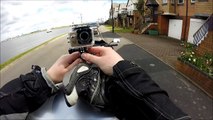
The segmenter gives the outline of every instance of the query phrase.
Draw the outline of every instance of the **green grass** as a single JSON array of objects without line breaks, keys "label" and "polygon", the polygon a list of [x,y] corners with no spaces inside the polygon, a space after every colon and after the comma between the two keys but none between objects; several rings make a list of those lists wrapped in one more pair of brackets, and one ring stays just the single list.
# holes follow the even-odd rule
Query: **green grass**
[{"label": "green grass", "polygon": [[[133,31],[133,29],[131,28],[124,28],[126,29],[118,27],[114,27],[114,32],[117,33],[129,33]],[[105,26],[108,30],[112,30],[112,26],[110,25],[105,25]]]},{"label": "green grass", "polygon": [[66,34],[62,34],[62,35],[55,37],[39,45],[35,47],[20,54],[16,56],[1,64],[0,65],[0,70],[1,70],[6,67],[6,66],[10,64],[16,60],[20,58],[34,50],[50,42],[51,41],[55,40],[60,37]]}]

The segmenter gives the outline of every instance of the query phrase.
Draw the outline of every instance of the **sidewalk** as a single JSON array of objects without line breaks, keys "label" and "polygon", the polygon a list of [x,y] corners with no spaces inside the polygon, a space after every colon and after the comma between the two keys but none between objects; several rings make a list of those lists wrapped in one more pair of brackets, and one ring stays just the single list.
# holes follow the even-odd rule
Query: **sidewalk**
[{"label": "sidewalk", "polygon": [[175,68],[175,64],[177,60],[177,58],[183,50],[183,46],[179,45],[181,44],[181,41],[176,39],[171,38],[164,36],[157,36],[145,35],[141,35],[129,33],[116,33],[119,35],[125,38],[126,38],[135,44],[141,47],[150,53],[158,58],[172,67]]},{"label": "sidewalk", "polygon": [[122,44],[117,51],[120,55],[126,59],[134,62],[141,66],[152,78],[155,82],[159,84],[161,88],[167,91],[169,95],[171,100],[185,112],[191,116],[195,120],[213,120],[213,114],[212,116],[213,108],[213,103],[212,99],[186,79],[186,78],[177,72],[174,68],[175,62],[177,57],[183,48],[180,45],[180,41],[165,37],[159,36],[138,35],[130,33],[121,33],[115,34],[108,31],[103,32],[103,37],[107,39],[120,38]]}]

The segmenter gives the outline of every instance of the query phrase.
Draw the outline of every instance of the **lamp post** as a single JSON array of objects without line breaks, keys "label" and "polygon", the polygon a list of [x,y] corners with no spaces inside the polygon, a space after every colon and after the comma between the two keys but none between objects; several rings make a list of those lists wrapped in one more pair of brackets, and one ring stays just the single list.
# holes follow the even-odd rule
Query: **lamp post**
[{"label": "lamp post", "polygon": [[80,14],[81,23],[82,25],[82,14]]},{"label": "lamp post", "polygon": [[114,33],[114,16],[113,18],[114,14],[113,1],[114,0],[111,0],[111,6],[112,18],[112,33]]}]

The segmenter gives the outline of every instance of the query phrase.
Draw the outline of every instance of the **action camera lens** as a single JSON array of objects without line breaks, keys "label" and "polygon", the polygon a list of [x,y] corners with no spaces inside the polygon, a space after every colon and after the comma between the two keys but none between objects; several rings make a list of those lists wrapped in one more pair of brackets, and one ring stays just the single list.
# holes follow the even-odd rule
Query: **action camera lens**
[{"label": "action camera lens", "polygon": [[90,37],[89,38],[89,33],[86,31],[82,31],[84,32],[81,32],[79,36],[81,40],[86,42]]},{"label": "action camera lens", "polygon": [[72,32],[69,34],[69,38],[71,42],[71,46],[75,47],[78,46],[90,45],[93,44],[93,38],[94,40],[93,36],[94,38],[93,34],[93,30],[88,26],[82,26],[84,27],[79,27],[73,28]]}]

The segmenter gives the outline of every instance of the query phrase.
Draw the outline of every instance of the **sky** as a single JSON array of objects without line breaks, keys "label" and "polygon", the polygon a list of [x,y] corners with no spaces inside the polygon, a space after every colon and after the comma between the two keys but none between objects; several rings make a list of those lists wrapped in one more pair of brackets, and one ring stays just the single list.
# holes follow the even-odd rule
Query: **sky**
[{"label": "sky", "polygon": [[[81,23],[81,17],[83,23],[88,22],[94,22],[98,20],[98,19],[107,20],[109,17],[109,10],[111,6],[111,0],[2,0],[0,1],[1,5],[1,41],[5,40],[5,39],[28,33],[39,30],[47,29],[49,28],[70,25],[74,22],[74,24]],[[114,3],[127,3],[127,0],[113,0]]]}]

